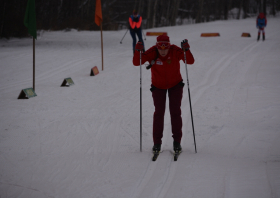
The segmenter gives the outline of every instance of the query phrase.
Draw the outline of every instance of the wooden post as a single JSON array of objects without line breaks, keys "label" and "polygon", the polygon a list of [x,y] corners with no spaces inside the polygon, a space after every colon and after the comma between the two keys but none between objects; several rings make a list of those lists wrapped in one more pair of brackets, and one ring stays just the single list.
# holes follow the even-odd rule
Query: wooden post
[{"label": "wooden post", "polygon": [[33,89],[35,92],[35,39],[33,36]]},{"label": "wooden post", "polygon": [[102,22],[100,18],[100,22],[101,34],[101,47],[102,61],[102,72],[104,68],[103,65],[103,40],[102,27]]}]

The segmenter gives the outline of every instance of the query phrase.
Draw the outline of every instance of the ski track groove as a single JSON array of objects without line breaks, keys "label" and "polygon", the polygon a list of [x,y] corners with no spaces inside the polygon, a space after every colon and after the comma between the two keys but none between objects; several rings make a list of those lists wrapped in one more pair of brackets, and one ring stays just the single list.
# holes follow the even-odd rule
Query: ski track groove
[{"label": "ski track groove", "polygon": [[[46,72],[44,72],[40,74],[36,74],[36,82],[38,83],[38,81],[37,79],[40,79],[39,83],[41,83],[45,80],[46,80],[55,75],[58,75],[68,70],[72,70],[71,73],[75,72],[80,70],[80,68],[75,66],[88,61],[90,60],[88,59],[83,60],[79,59],[79,60],[68,62],[58,67],[52,69]],[[17,81],[16,83],[10,84],[4,87],[0,88],[0,91],[3,91],[10,90],[15,87],[19,87],[19,85],[26,84],[32,82],[33,77],[32,79],[31,74],[30,77],[26,78],[25,80]],[[77,68],[74,72],[73,68]],[[70,76],[65,76],[65,78],[68,77]],[[68,66],[71,65],[70,67]],[[38,73],[37,71],[36,73]]]},{"label": "ski track groove", "polygon": [[[252,44],[246,47],[241,51],[235,54],[230,56],[230,55],[227,56],[221,60],[219,60],[215,66],[210,69],[210,72],[206,75],[206,79],[200,84],[196,87],[195,85],[193,88],[194,91],[193,91],[195,96],[193,98],[194,102],[192,103],[195,104],[208,88],[216,84],[217,84],[222,73],[229,65],[230,67],[230,62],[236,58],[239,55],[243,53],[249,49],[254,49],[257,45],[256,43],[252,43]],[[198,92],[197,95],[195,92]],[[213,77],[210,76],[214,75],[213,76]],[[223,62],[226,61],[225,63]]]},{"label": "ski track groove", "polygon": [[[158,159],[155,161],[150,160],[150,161],[146,169],[144,170],[146,170],[141,178],[137,184],[132,192],[132,194],[131,198],[140,198],[140,196],[146,186],[148,185],[147,182],[150,181],[153,174],[156,168],[157,162],[158,164]],[[158,157],[160,157],[159,155]]]},{"label": "ski track groove", "polygon": [[[159,191],[157,196],[155,197],[158,198],[164,198],[166,194],[171,186],[172,182],[174,179],[175,174],[177,169],[178,161],[176,162],[175,163],[172,156],[172,159],[170,160],[169,167],[170,167],[165,175],[164,181],[162,186]],[[180,156],[178,159],[179,160]]]},{"label": "ski track groove", "polygon": [[[240,55],[249,50],[253,50],[260,44],[255,42],[249,45],[244,48],[239,52],[235,53],[234,55],[228,56],[220,61],[213,67],[215,69],[211,69],[212,72],[208,75],[207,76],[208,78],[202,82],[204,83],[202,84],[197,85],[197,87],[194,86],[193,90],[195,90],[194,93],[194,96],[192,100],[192,106],[194,107],[197,103],[199,100],[210,87],[216,85],[218,82],[221,76],[221,75],[226,68],[229,67],[232,60],[236,59],[236,57]],[[204,142],[208,142],[211,138],[214,138],[215,137],[211,136]],[[186,102],[184,102],[185,106],[186,106],[190,105]],[[240,83],[242,82],[236,82],[235,85]],[[245,66],[248,68],[251,66],[249,65],[250,66]],[[185,98],[185,100],[188,100],[188,98]],[[190,123],[190,119],[188,122]],[[195,93],[196,90],[197,93]],[[194,122],[195,124],[195,119]],[[224,62],[225,60],[225,64]],[[213,78],[212,76],[213,74]]]},{"label": "ski track groove", "polygon": [[[1,185],[5,185],[10,186],[21,188],[23,189],[22,192],[21,191],[22,195],[24,193],[23,191],[26,190],[30,190],[35,192],[39,192],[40,193],[48,198],[54,198],[56,197],[52,196],[45,192],[42,192],[34,188],[23,186],[18,184],[14,184],[8,183],[0,182]],[[21,197],[21,195],[18,196]]]},{"label": "ski track groove", "polygon": [[[142,193],[148,185],[149,181],[153,183],[152,179],[153,179],[152,177],[155,173],[156,169],[160,159],[164,157],[163,152],[165,151],[163,148],[164,145],[166,144],[168,137],[172,137],[171,136],[166,134],[165,136],[164,134],[162,141],[162,153],[159,155],[157,160],[156,161],[152,161],[152,155],[149,155],[150,163],[149,161],[148,167],[144,173],[143,176],[135,187],[132,193],[131,197],[134,198],[141,198],[141,195]],[[169,124],[167,127],[165,122],[164,131],[170,131],[171,127]],[[163,186],[158,188],[160,193]],[[170,167],[170,162],[169,165]],[[168,163],[167,166],[168,168]],[[169,112],[168,110],[167,112]],[[169,173],[169,170],[168,171]]]}]

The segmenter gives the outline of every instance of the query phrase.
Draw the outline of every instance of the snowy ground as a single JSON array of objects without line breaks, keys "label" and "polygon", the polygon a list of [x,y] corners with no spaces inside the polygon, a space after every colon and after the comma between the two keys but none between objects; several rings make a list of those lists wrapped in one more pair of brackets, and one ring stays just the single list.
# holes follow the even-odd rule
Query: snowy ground
[{"label": "snowy ground", "polygon": [[[104,43],[104,72],[101,67],[100,32],[77,31],[65,32],[46,32],[36,40],[36,89],[37,97],[26,100],[17,100],[21,89],[32,87],[32,39],[22,39],[0,40],[0,179],[0,197],[37,198],[172,198],[280,198],[280,56],[280,18],[268,18],[265,41],[256,42],[257,32],[254,18],[244,20],[220,21],[208,23],[153,29],[157,31],[167,31],[172,43],[179,45],[182,39],[188,38],[196,63],[188,67],[198,154],[194,153],[194,148],[187,90],[185,85],[182,109],[184,122],[182,143],[183,151],[178,161],[174,162],[171,155],[172,143],[170,120],[168,108],[166,112],[163,145],[163,152],[155,163],[151,161],[153,103],[150,90],[150,72],[142,68],[143,78],[143,152],[139,151],[139,84],[140,68],[132,66],[132,39],[128,33],[120,45],[120,41],[125,31],[103,31]],[[201,32],[219,32],[222,36],[214,38],[200,38]],[[76,85],[69,87],[59,87],[65,77],[71,77]],[[101,73],[91,78],[90,69],[97,64]],[[155,37],[146,37],[145,46],[149,49],[155,42]],[[186,82],[185,67],[181,62],[181,73]],[[241,37],[242,32],[249,32],[253,36],[249,38]]]}]

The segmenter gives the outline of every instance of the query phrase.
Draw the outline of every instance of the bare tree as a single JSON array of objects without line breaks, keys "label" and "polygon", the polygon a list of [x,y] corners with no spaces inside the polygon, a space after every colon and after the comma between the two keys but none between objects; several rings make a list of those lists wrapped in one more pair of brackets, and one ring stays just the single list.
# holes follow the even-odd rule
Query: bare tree
[{"label": "bare tree", "polygon": [[152,28],[152,19],[151,15],[152,5],[152,1],[154,0],[147,0],[148,2],[147,17],[147,28]]},{"label": "bare tree", "polygon": [[156,27],[156,20],[157,8],[157,4],[158,0],[155,0],[154,4],[153,13],[152,27],[152,28]]},{"label": "bare tree", "polygon": [[244,1],[240,0],[239,6],[239,10],[237,15],[237,19],[241,19],[240,18],[242,7],[242,2]]},{"label": "bare tree", "polygon": [[267,12],[266,14],[266,6],[267,8],[266,4],[267,6],[267,1],[265,0],[263,0],[263,12],[266,16]]},{"label": "bare tree", "polygon": [[[138,13],[141,14],[143,10],[143,1],[139,0],[138,7]],[[136,9],[136,8],[135,7],[135,9]]]},{"label": "bare tree", "polygon": [[271,11],[270,14],[272,14],[275,18],[276,12],[275,0],[272,0],[271,4],[272,3]]},{"label": "bare tree", "polygon": [[203,6],[204,0],[199,0],[198,3],[198,7],[196,15],[196,23],[201,23],[202,19]]},{"label": "bare tree", "polygon": [[227,20],[228,20],[228,16],[229,4],[229,0],[225,0],[224,11],[224,19]]},{"label": "bare tree", "polygon": [[175,26],[176,24],[176,19],[178,15],[178,11],[180,3],[180,0],[173,0],[172,3],[173,4],[171,12],[171,26]]},{"label": "bare tree", "polygon": [[4,1],[4,5],[2,5],[1,11],[2,9],[1,14],[2,12],[2,17],[0,18],[2,18],[1,22],[1,26],[0,29],[1,27],[0,31],[0,35],[2,35],[4,23],[5,17],[6,7],[6,3],[8,2]]},{"label": "bare tree", "polygon": [[166,21],[165,25],[168,26],[166,25],[170,25],[170,13],[171,1],[169,0],[167,2],[167,8],[166,17]]}]

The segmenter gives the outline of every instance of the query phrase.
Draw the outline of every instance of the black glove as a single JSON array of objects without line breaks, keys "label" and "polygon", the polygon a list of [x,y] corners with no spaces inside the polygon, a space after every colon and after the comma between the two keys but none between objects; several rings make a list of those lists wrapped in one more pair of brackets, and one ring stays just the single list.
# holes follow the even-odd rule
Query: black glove
[{"label": "black glove", "polygon": [[190,47],[188,43],[188,41],[189,40],[185,39],[181,42],[181,47],[184,51],[188,51]]}]

